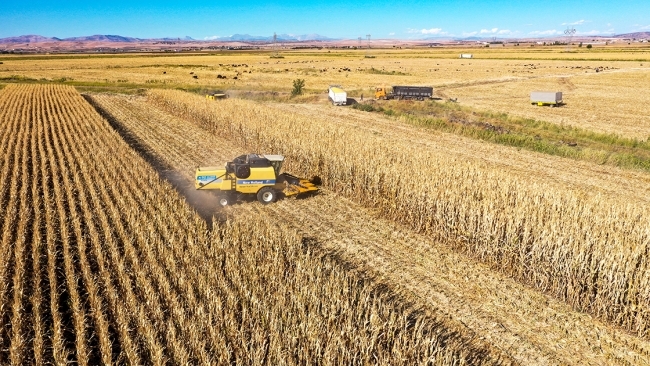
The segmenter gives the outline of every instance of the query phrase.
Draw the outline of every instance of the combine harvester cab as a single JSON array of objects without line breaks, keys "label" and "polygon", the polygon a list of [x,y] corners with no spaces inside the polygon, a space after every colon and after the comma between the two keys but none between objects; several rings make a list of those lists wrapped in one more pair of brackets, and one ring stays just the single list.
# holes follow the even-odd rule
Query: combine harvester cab
[{"label": "combine harvester cab", "polygon": [[262,204],[268,204],[274,202],[281,195],[285,197],[294,196],[299,194],[318,191],[317,185],[321,181],[317,178],[309,180],[286,173],[280,173],[284,159],[283,155],[268,155],[251,154],[240,156],[227,163],[224,168],[214,167],[198,167],[195,174],[195,189],[200,190],[212,190],[219,191],[220,198],[219,202],[223,207],[236,201],[239,195],[254,194]]}]

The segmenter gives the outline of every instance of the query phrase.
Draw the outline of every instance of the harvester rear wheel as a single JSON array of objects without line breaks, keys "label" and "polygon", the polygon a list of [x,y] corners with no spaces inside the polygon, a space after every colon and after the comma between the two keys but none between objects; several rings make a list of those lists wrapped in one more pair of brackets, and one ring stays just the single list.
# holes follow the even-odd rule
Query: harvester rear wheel
[{"label": "harvester rear wheel", "polygon": [[269,187],[264,187],[258,191],[257,195],[258,201],[265,205],[273,202],[276,201],[278,195],[277,193],[273,188]]},{"label": "harvester rear wheel", "polygon": [[232,204],[232,197],[228,195],[224,195],[224,196],[219,197],[219,204],[223,207],[225,207],[231,204]]}]

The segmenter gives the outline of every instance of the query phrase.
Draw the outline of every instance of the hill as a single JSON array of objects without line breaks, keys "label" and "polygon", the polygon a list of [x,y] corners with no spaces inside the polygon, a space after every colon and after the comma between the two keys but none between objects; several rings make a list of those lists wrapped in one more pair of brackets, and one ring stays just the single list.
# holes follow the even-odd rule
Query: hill
[{"label": "hill", "polygon": [[[69,42],[102,42],[125,43],[133,43],[163,41],[197,41],[189,36],[181,38],[172,37],[162,38],[139,38],[116,35],[97,35],[74,37],[64,38],[50,37],[46,37],[38,35],[24,35],[14,37],[0,38],[0,44],[29,43]],[[220,37],[210,37],[205,40],[207,41],[236,42],[269,42],[273,41],[273,36],[254,36],[247,34],[233,34],[235,35]],[[285,42],[306,41],[325,41],[334,39],[316,34],[298,35],[287,34],[277,35],[277,40]]]},{"label": "hill", "polygon": [[633,33],[622,34],[618,35],[612,37],[615,38],[635,38],[637,39],[642,38],[640,39],[650,38],[650,32],[635,32]]}]

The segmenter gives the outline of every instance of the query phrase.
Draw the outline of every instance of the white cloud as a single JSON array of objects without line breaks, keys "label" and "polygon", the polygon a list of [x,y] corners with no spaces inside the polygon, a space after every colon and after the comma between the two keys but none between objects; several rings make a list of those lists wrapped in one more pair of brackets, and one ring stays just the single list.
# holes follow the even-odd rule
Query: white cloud
[{"label": "white cloud", "polygon": [[588,36],[600,35],[610,33],[612,33],[613,30],[604,31],[596,30],[592,30],[590,31],[580,32],[576,32],[577,35]]},{"label": "white cloud", "polygon": [[564,34],[563,31],[561,31],[553,29],[554,30],[536,31],[529,32],[530,35],[541,36],[546,36],[559,35]]},{"label": "white cloud", "polygon": [[449,33],[444,31],[443,32],[442,28],[419,29],[413,29],[411,28],[406,32],[411,33],[415,33],[427,35],[446,35]]},{"label": "white cloud", "polygon": [[391,32],[387,35],[392,36],[396,35],[395,34],[395,32]]},{"label": "white cloud", "polygon": [[648,30],[650,29],[650,25],[645,25],[647,26],[642,26],[638,28],[641,30]]},{"label": "white cloud", "polygon": [[[510,30],[506,29],[493,28],[491,29],[483,29],[478,32],[471,32],[472,34],[471,35],[477,34],[490,35],[509,35],[514,33]],[[470,34],[468,33],[463,33],[466,34]]]},{"label": "white cloud", "polygon": [[217,35],[213,36],[209,36],[204,38],[204,40],[213,40],[221,38],[221,36],[216,36]]},{"label": "white cloud", "polygon": [[586,21],[587,23],[587,21],[583,19],[584,20],[580,20],[573,22],[567,22],[561,24],[563,25],[581,25],[585,23]]},{"label": "white cloud", "polygon": [[430,29],[422,29],[421,32],[423,34],[442,34],[447,32],[443,32],[441,28],[432,28]]},{"label": "white cloud", "polygon": [[495,34],[497,33],[499,29],[497,28],[494,28],[490,29],[482,29],[480,32],[480,34]]},{"label": "white cloud", "polygon": [[464,37],[470,37],[478,35],[485,36],[506,36],[510,35],[511,36],[516,34],[520,32],[518,31],[512,31],[508,29],[501,29],[494,27],[496,28],[488,29],[482,29],[479,31],[463,32],[462,35]]}]

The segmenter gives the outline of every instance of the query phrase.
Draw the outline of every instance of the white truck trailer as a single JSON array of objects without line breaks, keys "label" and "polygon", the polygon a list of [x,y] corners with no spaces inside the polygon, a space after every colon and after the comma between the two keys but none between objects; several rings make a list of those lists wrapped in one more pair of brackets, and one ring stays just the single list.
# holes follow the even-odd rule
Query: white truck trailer
[{"label": "white truck trailer", "polygon": [[332,103],[334,105],[346,105],[347,103],[347,93],[338,85],[333,85],[329,87],[328,96],[329,94],[329,99]]},{"label": "white truck trailer", "polygon": [[530,95],[531,104],[541,106],[547,105],[554,106],[558,106],[563,104],[562,96],[562,92],[533,91]]}]

